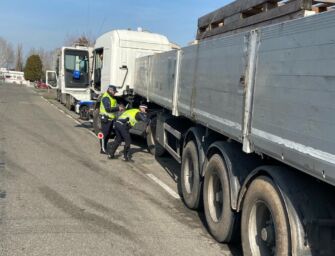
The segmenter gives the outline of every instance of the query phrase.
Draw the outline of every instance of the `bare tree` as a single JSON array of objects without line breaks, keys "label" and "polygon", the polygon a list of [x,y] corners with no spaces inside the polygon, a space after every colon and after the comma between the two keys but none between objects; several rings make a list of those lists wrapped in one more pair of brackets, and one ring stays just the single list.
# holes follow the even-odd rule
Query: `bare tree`
[{"label": "bare tree", "polygon": [[56,70],[58,66],[57,63],[59,60],[58,61],[58,56],[61,50],[61,48],[55,48],[54,50],[50,51],[51,57],[51,63],[50,70]]},{"label": "bare tree", "polygon": [[15,70],[19,71],[23,71],[23,51],[22,44],[18,44],[16,50],[15,59],[16,57],[15,64]]},{"label": "bare tree", "polygon": [[77,44],[85,46],[93,46],[95,41],[93,37],[94,36],[89,35],[85,33],[80,34],[82,35],[67,35],[64,41],[64,45],[67,46],[72,46]]},{"label": "bare tree", "polygon": [[6,40],[1,37],[0,38],[0,67],[11,68],[14,62],[14,53],[12,45],[6,41]]},{"label": "bare tree", "polygon": [[47,51],[42,48],[39,48],[37,51],[37,53],[40,57],[42,61],[43,65],[43,72],[52,68],[52,51]]}]

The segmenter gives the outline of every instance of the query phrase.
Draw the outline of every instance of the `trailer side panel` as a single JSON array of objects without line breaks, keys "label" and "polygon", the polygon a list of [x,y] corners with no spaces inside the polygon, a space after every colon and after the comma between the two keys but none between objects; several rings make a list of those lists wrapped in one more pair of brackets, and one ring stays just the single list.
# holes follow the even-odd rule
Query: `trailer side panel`
[{"label": "trailer side panel", "polygon": [[261,41],[259,47],[255,86],[251,136],[256,149],[266,152],[272,156],[333,184],[335,183],[335,100],[335,18],[334,13],[330,12],[261,29]]},{"label": "trailer side panel", "polygon": [[216,40],[207,41],[200,44],[188,47],[182,49],[181,66],[180,72],[178,110],[182,114],[215,130],[241,141],[243,113],[244,89],[244,83],[246,59],[246,49],[245,34],[238,35]]}]

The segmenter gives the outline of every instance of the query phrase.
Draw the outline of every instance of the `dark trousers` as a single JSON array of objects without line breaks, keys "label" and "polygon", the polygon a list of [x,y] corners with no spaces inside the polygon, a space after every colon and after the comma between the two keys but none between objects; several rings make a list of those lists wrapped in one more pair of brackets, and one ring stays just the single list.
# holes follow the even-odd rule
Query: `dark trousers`
[{"label": "dark trousers", "polygon": [[112,129],[113,131],[113,125],[114,121],[113,120],[109,120],[107,121],[102,121],[101,124],[101,131],[103,134],[103,139],[100,140],[100,144],[101,148],[102,151],[107,153],[107,145],[109,138],[110,140]]},{"label": "dark trousers", "polygon": [[130,157],[129,154],[131,142],[131,137],[129,132],[129,128],[128,124],[123,124],[119,122],[116,122],[115,125],[115,132],[116,136],[114,140],[111,144],[108,152],[110,156],[114,157],[114,155],[117,149],[123,140],[125,142],[124,151],[124,156],[127,160]]}]

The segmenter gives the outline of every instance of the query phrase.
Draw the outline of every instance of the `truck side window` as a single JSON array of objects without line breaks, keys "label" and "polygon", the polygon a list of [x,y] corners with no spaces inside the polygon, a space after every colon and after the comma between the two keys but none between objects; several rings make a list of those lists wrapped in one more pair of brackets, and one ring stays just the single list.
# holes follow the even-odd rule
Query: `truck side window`
[{"label": "truck side window", "polygon": [[94,85],[95,89],[100,90],[101,88],[101,71],[103,67],[103,50],[102,48],[100,49],[96,49],[94,52]]}]

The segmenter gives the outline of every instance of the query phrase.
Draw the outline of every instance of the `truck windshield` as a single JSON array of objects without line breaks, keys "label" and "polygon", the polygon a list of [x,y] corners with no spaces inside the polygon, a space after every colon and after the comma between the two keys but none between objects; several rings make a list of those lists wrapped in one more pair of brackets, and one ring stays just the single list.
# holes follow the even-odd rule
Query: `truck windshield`
[{"label": "truck windshield", "polygon": [[88,73],[88,52],[84,51],[76,51],[72,50],[70,51],[66,51],[65,56],[65,67],[66,71],[74,71],[76,70],[81,72],[82,73]]},{"label": "truck windshield", "polygon": [[89,85],[89,52],[84,50],[74,49],[64,49],[64,62],[63,69],[64,67],[64,72],[65,88],[87,88]]}]

